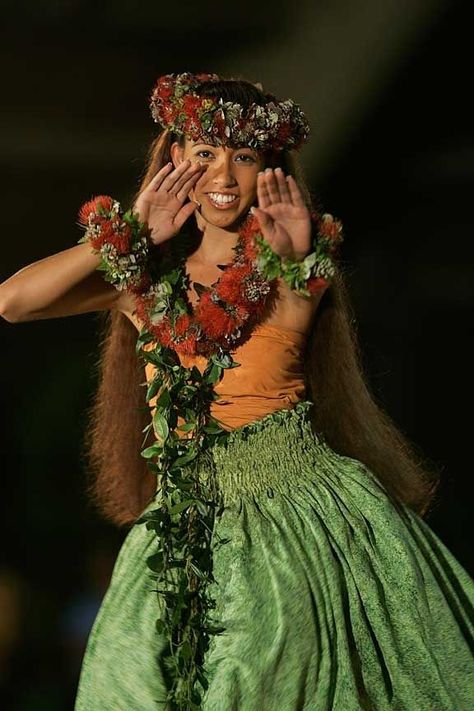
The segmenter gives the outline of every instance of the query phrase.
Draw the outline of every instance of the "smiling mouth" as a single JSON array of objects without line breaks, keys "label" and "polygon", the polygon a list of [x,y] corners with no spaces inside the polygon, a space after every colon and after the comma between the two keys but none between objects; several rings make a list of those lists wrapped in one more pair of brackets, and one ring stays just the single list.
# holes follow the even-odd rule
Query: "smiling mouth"
[{"label": "smiling mouth", "polygon": [[238,196],[229,194],[215,193],[208,193],[206,196],[211,204],[213,206],[219,209],[228,209],[238,202],[239,200]]}]

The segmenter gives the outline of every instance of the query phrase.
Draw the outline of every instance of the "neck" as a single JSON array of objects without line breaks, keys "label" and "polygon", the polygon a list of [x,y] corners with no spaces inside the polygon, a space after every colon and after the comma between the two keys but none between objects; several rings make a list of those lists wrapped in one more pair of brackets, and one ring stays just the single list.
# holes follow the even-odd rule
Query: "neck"
[{"label": "neck", "polygon": [[239,233],[237,229],[232,231],[224,229],[209,223],[201,217],[198,221],[198,226],[202,233],[202,237],[200,245],[193,254],[193,259],[207,265],[224,264],[231,262],[235,256],[235,252],[233,249],[237,244],[239,237]]}]

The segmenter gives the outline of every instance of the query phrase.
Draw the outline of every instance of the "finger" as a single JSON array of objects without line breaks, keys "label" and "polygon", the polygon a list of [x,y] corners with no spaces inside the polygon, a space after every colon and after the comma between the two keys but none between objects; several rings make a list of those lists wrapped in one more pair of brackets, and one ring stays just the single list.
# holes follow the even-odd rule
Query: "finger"
[{"label": "finger", "polygon": [[305,207],[305,203],[302,196],[301,192],[293,176],[289,175],[286,179],[288,186],[292,202],[294,206],[299,207]]},{"label": "finger", "polygon": [[175,217],[173,223],[179,231],[184,224],[186,220],[190,217],[199,206],[197,202],[189,202],[184,205],[177,213]]},{"label": "finger", "polygon": [[272,218],[268,215],[261,209],[254,206],[250,210],[252,214],[256,217],[262,230],[264,238],[271,242],[274,231],[274,222]]},{"label": "finger", "polygon": [[265,181],[267,189],[271,204],[273,204],[281,202],[281,199],[277,182],[274,173],[272,169],[267,169],[265,172]]},{"label": "finger", "polygon": [[169,174],[173,167],[173,163],[169,162],[163,166],[156,174],[151,180],[147,187],[151,190],[157,190],[167,175]]},{"label": "finger", "polygon": [[177,194],[182,188],[185,183],[191,178],[196,176],[198,177],[202,174],[202,170],[200,164],[194,163],[189,166],[168,190],[169,193],[177,195]]},{"label": "finger", "polygon": [[278,185],[279,192],[282,202],[288,204],[292,204],[290,193],[288,188],[288,184],[285,178],[283,171],[279,166],[275,170],[275,175],[276,181]]},{"label": "finger", "polygon": [[188,178],[183,184],[179,190],[176,194],[176,198],[181,202],[184,202],[190,191],[196,184],[205,171],[208,166],[203,166],[201,170],[197,171]]},{"label": "finger", "polygon": [[259,206],[261,208],[267,207],[271,204],[263,172],[260,172],[257,177],[257,194]]},{"label": "finger", "polygon": [[172,188],[175,183],[183,174],[190,166],[190,162],[187,158],[179,164],[164,180],[161,185],[162,189],[168,191]]}]

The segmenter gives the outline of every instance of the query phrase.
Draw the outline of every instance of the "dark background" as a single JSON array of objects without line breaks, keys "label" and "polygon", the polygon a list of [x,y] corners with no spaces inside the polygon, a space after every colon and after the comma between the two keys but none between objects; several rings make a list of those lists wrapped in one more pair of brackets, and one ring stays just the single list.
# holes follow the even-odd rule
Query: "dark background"
[{"label": "dark background", "polygon": [[[467,3],[391,2],[275,3],[260,7],[246,0],[237,6],[185,3],[162,9],[151,3],[69,1],[4,3],[0,55],[2,59],[2,127],[0,145],[2,208],[1,282],[25,265],[73,245],[81,235],[75,223],[78,207],[94,194],[108,193],[127,203],[138,186],[146,152],[155,130],[146,101],[155,79],[164,72],[213,71],[258,81],[281,98],[292,97],[307,109],[313,124],[313,139],[303,156],[313,191],[345,225],[343,256],[349,268],[349,287],[371,387],[397,423],[434,463],[444,467],[440,502],[428,523],[472,576],[474,568],[470,514],[473,489],[471,460],[472,254],[473,120],[466,110],[471,86],[467,71],[472,35]],[[98,345],[97,314],[14,324],[1,320],[2,463],[0,595],[0,704],[4,709],[71,709],[84,646],[124,534],[98,519],[85,497],[81,445],[88,405],[95,386],[93,367]]]}]

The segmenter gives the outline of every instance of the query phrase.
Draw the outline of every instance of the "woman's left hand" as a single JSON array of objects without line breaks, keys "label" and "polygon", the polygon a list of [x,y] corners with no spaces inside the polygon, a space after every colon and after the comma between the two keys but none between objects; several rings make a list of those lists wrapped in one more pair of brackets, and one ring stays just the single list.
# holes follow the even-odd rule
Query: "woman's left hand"
[{"label": "woman's left hand", "polygon": [[311,218],[310,213],[304,202],[301,192],[293,176],[285,176],[281,168],[265,170],[257,176],[257,187],[258,207],[251,208],[251,212],[255,215],[261,228],[263,237],[267,240],[273,251],[281,257],[286,257],[292,260],[300,261],[309,253],[311,245]]}]

